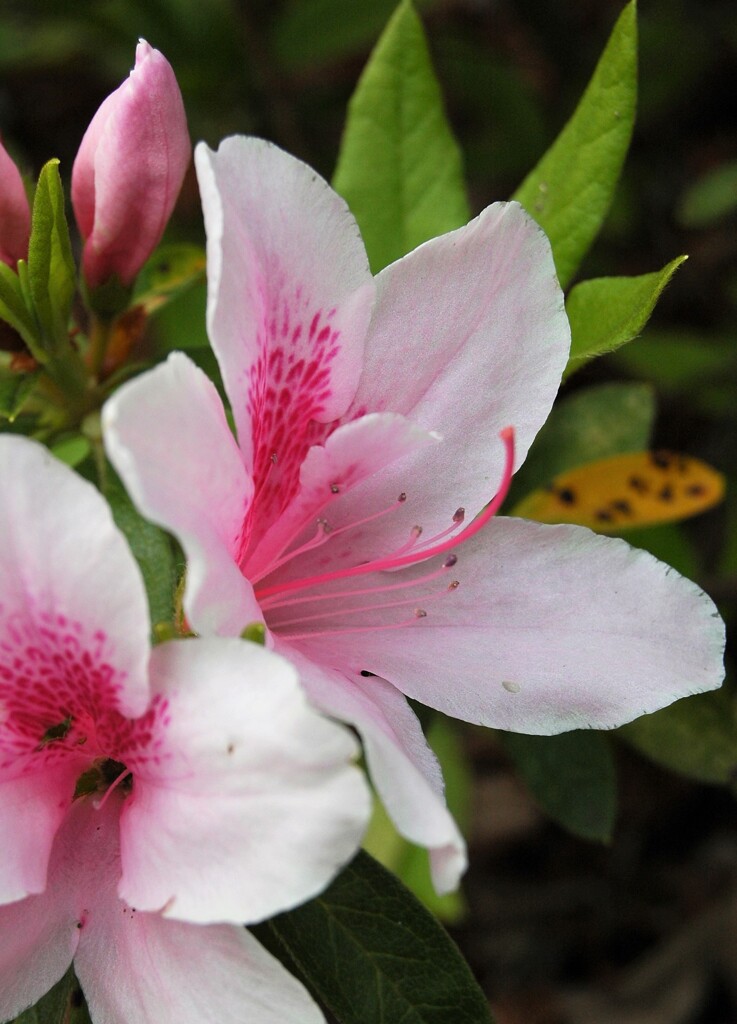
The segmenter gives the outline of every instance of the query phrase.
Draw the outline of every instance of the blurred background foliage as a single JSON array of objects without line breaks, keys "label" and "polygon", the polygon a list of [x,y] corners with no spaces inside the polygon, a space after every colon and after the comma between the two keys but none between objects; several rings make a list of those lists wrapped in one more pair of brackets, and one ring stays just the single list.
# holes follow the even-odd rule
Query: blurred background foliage
[{"label": "blurred background foliage", "polygon": [[[647,274],[685,252],[690,257],[669,285],[641,339],[584,367],[568,382],[555,422],[526,467],[540,485],[547,443],[554,462],[556,430],[584,429],[596,395],[596,429],[621,405],[615,425],[650,434],[652,445],[699,456],[727,475],[727,501],[701,517],[627,535],[695,579],[716,599],[732,632],[737,616],[737,5],[732,0],[640,0],[640,88],[635,135],[613,207],[579,277]],[[50,156],[58,156],[67,181],[79,141],[99,103],[128,73],[140,35],[168,57],[181,84],[193,139],[215,144],[226,134],[245,131],[267,137],[309,162],[329,179],[334,170],[346,108],[368,54],[396,5],[392,0],[79,0],[4,0],[0,12],[0,132],[8,149],[32,179]],[[512,194],[572,113],[623,5],[613,0],[418,0],[451,123],[463,150],[472,211]],[[717,700],[686,701],[660,731],[656,715],[628,734],[633,743],[657,762],[692,779],[721,785],[720,795],[702,798],[732,831],[733,884],[737,884],[737,821],[730,795],[737,779],[737,718],[730,689]],[[696,849],[684,819],[679,783],[620,748],[621,801],[644,833],[655,834],[642,806],[663,818],[672,804],[683,851]],[[737,998],[702,989],[693,1003],[681,992],[679,1006],[640,1017],[635,1004],[619,1017],[609,1004],[568,1001],[562,1021],[733,1021]],[[474,733],[469,741],[477,772],[497,778],[499,766],[514,762],[530,787],[550,777],[545,753],[511,742],[491,748]],[[157,327],[170,347],[200,348],[204,291],[197,287],[162,312]],[[506,999],[498,968],[485,970],[487,955],[504,965],[512,954],[475,938],[471,920],[469,946],[473,963],[498,994],[499,1021],[552,1021],[529,1004],[522,1015]],[[203,241],[195,177],[189,175],[169,235],[172,240]],[[650,919],[646,928],[629,921],[641,944],[627,943],[618,963],[629,965],[664,936]],[[469,899],[484,893],[493,856],[472,858]],[[601,821],[567,822],[577,834],[609,835],[613,810],[599,807]],[[552,794],[537,793],[539,803],[558,820],[566,819]],[[588,786],[582,763],[572,762],[570,788]],[[635,834],[625,822],[617,853],[620,870],[631,854],[620,846]],[[522,952],[510,968],[514,981],[527,985]],[[503,817],[496,790],[494,806],[481,811]],[[729,972],[721,987],[737,989]],[[635,869],[650,870],[645,853]],[[532,872],[548,870],[533,857]],[[521,789],[511,799],[523,805]]]}]

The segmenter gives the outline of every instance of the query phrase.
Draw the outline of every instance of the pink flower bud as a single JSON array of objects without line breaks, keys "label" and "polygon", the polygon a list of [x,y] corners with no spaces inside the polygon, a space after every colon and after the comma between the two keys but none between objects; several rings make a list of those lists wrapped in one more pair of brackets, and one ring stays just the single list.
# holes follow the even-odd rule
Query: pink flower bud
[{"label": "pink flower bud", "polygon": [[102,103],[85,133],[72,169],[72,201],[78,226],[84,241],[83,272],[89,288],[96,288],[115,274],[124,285],[129,285],[160,240],[177,198],[191,156],[191,148],[182,98],[171,66],[161,53],[141,39],[136,50],[136,63],[127,80]]},{"label": "pink flower bud", "polygon": [[30,209],[23,182],[19,171],[0,141],[0,260],[15,269],[18,260],[27,258],[31,221]]}]

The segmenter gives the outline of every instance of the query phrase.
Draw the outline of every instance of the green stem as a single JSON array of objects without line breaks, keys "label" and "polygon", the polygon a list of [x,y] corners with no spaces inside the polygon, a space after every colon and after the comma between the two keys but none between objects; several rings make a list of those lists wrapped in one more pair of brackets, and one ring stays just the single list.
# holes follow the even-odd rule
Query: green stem
[{"label": "green stem", "polygon": [[114,318],[104,318],[92,312],[90,320],[88,361],[90,372],[95,380],[99,380],[111,334]]}]

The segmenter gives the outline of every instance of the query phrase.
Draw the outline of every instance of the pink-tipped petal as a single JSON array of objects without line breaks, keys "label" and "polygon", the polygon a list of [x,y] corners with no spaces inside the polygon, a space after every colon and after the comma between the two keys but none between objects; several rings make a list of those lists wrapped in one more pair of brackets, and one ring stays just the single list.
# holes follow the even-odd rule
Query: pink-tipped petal
[{"label": "pink-tipped petal", "polygon": [[225,140],[216,153],[201,144],[195,155],[208,239],[208,327],[233,412],[246,464],[259,486],[274,453],[278,462],[258,500],[263,514],[272,519],[297,486],[298,468],[309,446],[324,437],[324,425],[341,416],[352,400],[362,367],[363,345],[374,296],[374,286],[357,226],[342,199],[309,167],[269,143],[254,138],[234,137]]},{"label": "pink-tipped petal", "polygon": [[132,905],[191,922],[255,922],[300,903],[323,889],[356,849],[368,817],[368,796],[362,774],[350,763],[357,750],[351,735],[340,726],[323,718],[307,704],[291,665],[264,648],[239,640],[189,640],[158,646],[152,654],[152,681],[167,711],[156,739],[158,759],[134,769],[134,790],[124,809],[121,828],[123,874],[119,895]]},{"label": "pink-tipped petal", "polygon": [[[0,664],[4,670],[0,679],[0,697],[5,714],[4,733],[11,727],[8,702],[24,691],[28,700],[33,686],[44,688],[54,665],[56,674],[54,700],[62,698],[58,666],[63,660],[65,684],[74,690],[78,676],[89,687],[103,687],[112,705],[124,715],[140,715],[148,705],[149,691],[146,673],[149,650],[149,620],[144,586],[139,570],[124,539],[113,522],[109,507],[97,490],[50,455],[40,444],[17,436],[0,436],[0,554]],[[24,681],[17,679],[16,658],[23,667]]]},{"label": "pink-tipped petal", "polygon": [[0,260],[15,269],[18,260],[27,258],[31,224],[31,213],[22,177],[16,166],[0,141]]},{"label": "pink-tipped petal", "polygon": [[[462,505],[472,517],[492,498],[503,472],[505,452],[497,437],[504,428],[514,427],[517,468],[523,461],[531,442],[549,414],[569,352],[570,331],[548,241],[542,231],[516,203],[493,204],[466,226],[430,241],[382,271],[377,280],[377,301],[366,344],[364,372],[347,418],[365,409],[403,413],[418,425],[440,433],[444,443],[383,475],[379,488],[372,483],[356,490],[353,499],[357,509],[371,501],[380,506],[398,491],[406,491],[409,499],[402,515],[385,524],[387,543],[394,543],[415,520],[431,533],[441,528],[455,508]],[[376,547],[379,526],[373,536],[366,535],[366,547]]]},{"label": "pink-tipped petal", "polygon": [[[517,519],[498,519],[460,549],[453,573],[460,586],[405,629],[387,629],[302,640],[299,647],[311,658],[343,665],[346,671],[369,670],[393,682],[402,692],[453,717],[510,731],[551,734],[576,728],[611,728],[663,707],[684,696],[718,687],[722,680],[723,625],[712,602],[699,588],[647,553],[576,526],[546,526]],[[373,623],[392,623],[392,609],[372,613]],[[405,573],[422,575],[422,565]]]},{"label": "pink-tipped petal", "polygon": [[326,713],[355,727],[361,736],[372,781],[397,829],[405,838],[429,850],[432,876],[437,892],[444,893],[456,889],[467,864],[465,843],[446,805],[441,769],[434,754],[427,744],[417,718],[404,697],[395,687],[378,677],[350,679],[338,670],[312,661],[301,653],[298,646],[277,640],[275,649],[294,662],[310,699]]},{"label": "pink-tipped petal", "polygon": [[248,623],[262,619],[251,588],[236,564],[243,523],[253,495],[253,486],[227,423],[220,398],[210,380],[182,353],[173,353],[166,362],[119,389],[103,409],[103,430],[107,453],[142,513],[178,536],[188,558],[185,604],[192,625],[201,633],[239,634]]},{"label": "pink-tipped petal", "polygon": [[190,159],[191,149],[182,99],[172,68],[160,52],[141,40],[137,46],[135,66],[129,77],[100,107],[83,138],[72,172],[72,200],[79,228],[84,240],[83,269],[88,285],[94,289],[115,273],[125,285],[131,284],[143,264],[160,240],[177,198]]}]

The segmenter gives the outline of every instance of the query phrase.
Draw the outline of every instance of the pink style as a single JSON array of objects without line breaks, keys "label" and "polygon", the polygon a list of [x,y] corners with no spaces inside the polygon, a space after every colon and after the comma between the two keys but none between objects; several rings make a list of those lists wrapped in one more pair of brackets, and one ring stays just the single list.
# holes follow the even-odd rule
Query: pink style
[{"label": "pink style", "polygon": [[445,805],[441,773],[406,696],[466,721],[518,732],[549,734],[575,728],[611,728],[691,693],[718,687],[722,679],[723,626],[710,600],[699,589],[644,552],[581,528],[495,517],[514,472],[549,413],[568,357],[570,332],[548,240],[517,203],[494,203],[464,228],[431,240],[372,278],[356,222],[340,197],[307,166],[264,141],[234,136],[214,152],[200,144],[196,159],[208,238],[208,326],[235,422],[235,440],[215,387],[182,353],[125,386],[105,406],[103,420],[108,453],[142,512],[178,536],[188,560],[184,606],[189,623],[200,635],[237,635],[249,622],[264,621],[270,646],[293,662],[314,704],[359,730],[374,783],[402,835],[430,849],[435,884],[440,891],[454,887],[465,865],[464,844]]},{"label": "pink style", "polygon": [[271,1024],[325,1024],[309,993],[242,927],[289,908],[320,892],[357,848],[369,814],[369,797],[363,776],[352,763],[357,746],[348,732],[310,708],[291,665],[274,653],[239,639],[195,639],[150,646],[148,609],[141,574],[100,493],[33,441],[7,435],[0,437],[0,818],[0,1021],[8,1021],[41,998],[73,964],[95,1024],[157,1020],[165,1024],[200,1024],[203,1019]]},{"label": "pink style", "polygon": [[192,154],[182,97],[172,69],[162,54],[141,39],[137,47],[135,65],[128,79],[100,105],[83,138],[72,169],[72,202],[77,223],[84,242],[82,266],[88,288],[95,289],[115,275],[124,286],[130,285],[159,242],[178,196]]}]

